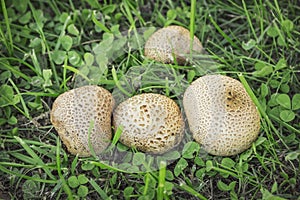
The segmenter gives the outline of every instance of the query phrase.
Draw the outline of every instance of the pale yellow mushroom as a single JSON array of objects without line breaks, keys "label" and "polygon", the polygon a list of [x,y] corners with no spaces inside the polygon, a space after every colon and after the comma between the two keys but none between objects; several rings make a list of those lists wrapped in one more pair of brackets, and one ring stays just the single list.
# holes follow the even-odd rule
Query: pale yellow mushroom
[{"label": "pale yellow mushroom", "polygon": [[[189,30],[186,29],[180,26],[175,26],[173,25],[160,29],[151,35],[149,39],[146,42],[144,52],[145,56],[149,58],[160,62],[167,63],[175,63],[174,57],[176,59],[177,63],[182,65],[186,63],[189,55],[191,51],[190,41],[191,42]],[[204,50],[201,43],[198,38],[194,35],[192,50],[195,53],[203,53]]]},{"label": "pale yellow mushroom", "polygon": [[139,150],[150,153],[161,154],[168,151],[180,143],[183,137],[184,123],[180,109],[174,101],[167,97],[159,94],[146,93],[144,94],[137,95],[130,98],[118,105],[113,114],[113,124],[115,128],[122,127],[123,131],[120,137],[119,141],[124,144],[130,147],[135,147]]},{"label": "pale yellow mushroom", "polygon": [[233,78],[221,75],[206,75],[194,81],[186,90],[184,94],[183,103],[189,126],[195,140],[202,145],[202,148],[212,155],[229,156],[240,153],[249,148],[258,136],[260,128],[260,117],[255,105],[241,83]]},{"label": "pale yellow mushroom", "polygon": [[61,139],[66,146],[69,152],[75,155],[84,156],[88,156],[92,155],[91,147],[93,149],[96,155],[104,151],[109,144],[112,137],[111,128],[111,117],[114,104],[114,100],[110,92],[103,88],[98,86],[85,86],[65,92],[56,98],[51,111],[51,121],[58,133]]}]

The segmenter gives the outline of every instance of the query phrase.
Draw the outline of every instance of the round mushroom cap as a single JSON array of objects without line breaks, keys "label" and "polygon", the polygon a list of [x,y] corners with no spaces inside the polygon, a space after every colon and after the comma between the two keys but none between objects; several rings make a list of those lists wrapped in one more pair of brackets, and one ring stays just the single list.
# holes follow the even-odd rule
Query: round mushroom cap
[{"label": "round mushroom cap", "polygon": [[[187,61],[188,54],[190,54],[190,31],[180,26],[167,26],[169,27],[162,28],[155,32],[150,37],[146,42],[144,52],[145,56],[149,58],[160,62],[167,63],[174,63],[174,56],[178,64],[185,64]],[[202,53],[204,50],[201,43],[195,35],[193,41],[192,51],[198,53]]]},{"label": "round mushroom cap", "polygon": [[183,117],[177,104],[171,99],[163,95],[151,93],[146,93],[131,97],[117,106],[113,113],[113,124],[116,129],[121,126],[123,131],[120,137],[119,141],[129,147],[135,147],[139,150],[149,153],[161,154],[166,152],[180,143],[183,137],[184,125]]},{"label": "round mushroom cap", "polygon": [[53,105],[50,116],[51,121],[58,133],[61,139],[66,146],[69,152],[75,155],[84,156],[88,156],[92,155],[92,149],[97,155],[104,151],[109,144],[112,136],[111,127],[111,117],[114,104],[114,100],[110,92],[103,88],[98,86],[84,86],[70,90],[58,96]]},{"label": "round mushroom cap", "polygon": [[185,91],[183,99],[183,104],[190,130],[192,133],[195,140],[202,145],[203,149],[209,153],[214,155],[225,156],[229,156],[238,154],[249,148],[258,136],[260,128],[260,117],[255,105],[241,83],[233,78],[221,75],[206,75],[194,81]]}]

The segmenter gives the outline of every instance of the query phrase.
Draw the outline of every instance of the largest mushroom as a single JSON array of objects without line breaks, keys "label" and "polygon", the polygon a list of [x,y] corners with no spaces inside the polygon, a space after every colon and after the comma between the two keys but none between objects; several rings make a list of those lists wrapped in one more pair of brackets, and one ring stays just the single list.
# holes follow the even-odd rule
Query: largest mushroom
[{"label": "largest mushroom", "polygon": [[202,148],[212,155],[229,156],[240,153],[250,147],[253,141],[255,141],[258,136],[260,128],[260,117],[255,105],[241,83],[233,78],[221,75],[206,75],[194,81],[185,91],[183,99],[183,103],[189,126],[194,138],[198,143],[202,144]]}]

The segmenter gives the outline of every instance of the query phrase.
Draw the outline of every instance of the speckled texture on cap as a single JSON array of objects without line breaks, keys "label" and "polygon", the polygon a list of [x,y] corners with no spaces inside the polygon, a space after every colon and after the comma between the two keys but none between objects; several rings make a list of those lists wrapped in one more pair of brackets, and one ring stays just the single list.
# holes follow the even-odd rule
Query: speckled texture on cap
[{"label": "speckled texture on cap", "polygon": [[[186,59],[188,54],[190,54],[190,31],[180,26],[167,26],[169,27],[162,28],[152,34],[145,44],[145,48],[144,53],[147,58],[153,59],[160,62],[167,63],[174,63],[174,56],[178,64],[184,64],[188,61]],[[202,53],[204,50],[201,43],[198,38],[194,35],[193,44],[193,52]]]},{"label": "speckled texture on cap", "polygon": [[142,151],[152,153],[161,154],[171,149],[180,143],[183,137],[184,123],[180,109],[174,101],[167,97],[159,94],[147,93],[134,96],[121,103],[114,111],[113,116],[113,124],[115,128],[121,126],[123,127],[123,131],[119,140],[124,144],[130,147],[135,147]]},{"label": "speckled texture on cap", "polygon": [[84,156],[90,156],[91,154],[89,143],[89,140],[96,154],[100,154],[109,145],[112,136],[111,129],[111,116],[114,104],[114,100],[110,92],[103,88],[98,86],[85,86],[65,92],[56,98],[51,111],[51,121],[58,133],[61,139],[66,146],[69,152],[75,155]]}]

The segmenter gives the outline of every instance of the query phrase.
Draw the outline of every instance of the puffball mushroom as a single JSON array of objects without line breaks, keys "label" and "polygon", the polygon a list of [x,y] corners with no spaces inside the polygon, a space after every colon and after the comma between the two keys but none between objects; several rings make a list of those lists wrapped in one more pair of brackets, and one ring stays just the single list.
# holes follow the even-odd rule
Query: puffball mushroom
[{"label": "puffball mushroom", "polygon": [[115,128],[122,127],[123,131],[119,139],[120,142],[130,147],[135,147],[139,150],[149,153],[161,154],[171,149],[180,143],[183,137],[184,125],[183,117],[179,108],[173,100],[163,95],[151,93],[146,93],[144,94],[136,95],[126,100],[117,106],[113,113],[113,124]]},{"label": "puffball mushroom", "polygon": [[[149,58],[160,62],[167,63],[174,63],[174,56],[178,64],[185,64],[187,61],[187,55],[190,54],[190,31],[180,26],[169,26],[164,28],[160,29],[151,35],[149,39],[146,42],[144,52],[145,56]],[[194,36],[192,48],[193,52],[202,53],[204,50],[201,43],[198,38]]]},{"label": "puffball mushroom", "polygon": [[66,146],[69,152],[75,155],[77,154],[84,157],[92,155],[91,146],[96,154],[99,154],[106,149],[110,142],[112,136],[111,127],[111,117],[114,104],[114,100],[110,92],[103,88],[98,86],[85,86],[70,90],[58,96],[53,105],[50,116],[51,121],[58,133],[61,139]]},{"label": "puffball mushroom", "polygon": [[195,140],[202,145],[202,148],[212,155],[227,156],[235,155],[242,152],[251,146],[258,136],[260,128],[260,117],[255,105],[241,83],[233,78],[221,75],[206,75],[195,80],[185,91],[183,99],[183,104],[189,126]]}]

